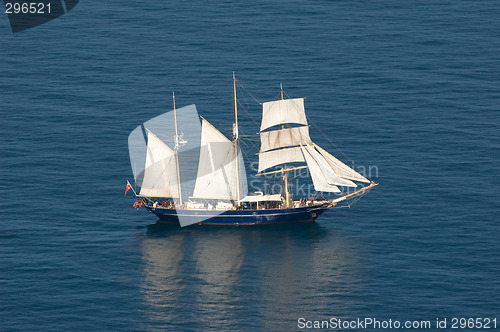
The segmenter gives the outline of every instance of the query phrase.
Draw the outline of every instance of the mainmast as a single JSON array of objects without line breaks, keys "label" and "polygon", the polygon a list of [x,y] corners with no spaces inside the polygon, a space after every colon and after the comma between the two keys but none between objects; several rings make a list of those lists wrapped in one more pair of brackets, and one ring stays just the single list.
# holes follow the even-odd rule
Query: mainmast
[{"label": "mainmast", "polygon": [[237,205],[239,204],[240,198],[240,190],[239,167],[239,163],[238,165],[239,157],[239,141],[238,122],[237,107],[236,88],[236,84],[235,73],[233,70],[233,84],[234,104],[234,108],[235,120],[233,130],[233,138],[235,149],[235,155],[236,175],[236,179],[237,201]]},{"label": "mainmast", "polygon": [[175,94],[176,93],[172,92],[173,100],[174,121],[175,133],[175,137],[174,150],[176,163],[177,177],[179,200],[180,205],[184,204],[183,203],[182,200],[181,185],[180,178],[179,159],[178,155],[179,147],[179,140],[177,122],[176,111],[175,98]]},{"label": "mainmast", "polygon": [[[283,166],[282,171],[283,169],[283,179],[285,187],[285,207],[289,207],[290,197],[290,195],[288,189],[288,178],[287,173],[286,162]],[[281,100],[283,100],[283,93],[282,82],[280,82],[280,88]],[[284,129],[284,124],[282,124],[280,129]]]}]

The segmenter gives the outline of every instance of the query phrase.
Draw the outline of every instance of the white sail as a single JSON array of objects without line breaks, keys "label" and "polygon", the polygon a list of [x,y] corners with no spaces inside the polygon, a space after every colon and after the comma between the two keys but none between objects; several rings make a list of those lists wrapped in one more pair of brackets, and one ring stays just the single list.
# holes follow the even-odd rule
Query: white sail
[{"label": "white sail", "polygon": [[[193,198],[237,200],[237,189],[236,178],[237,174],[235,152],[234,144],[207,121],[203,118],[202,127],[201,146],[198,173],[193,194]],[[243,159],[240,151],[238,158],[238,164],[241,165],[240,170],[240,197],[246,196],[246,175],[244,169]]]},{"label": "white sail", "polygon": [[314,144],[316,148],[325,159],[339,177],[350,180],[363,182],[370,183],[370,180],[369,180],[348,166],[320,147],[318,145]]},{"label": "white sail", "polygon": [[263,152],[274,149],[292,146],[297,146],[301,144],[310,144],[311,142],[309,135],[309,126],[302,126],[300,127],[296,127],[263,132],[260,133],[261,143],[261,147],[260,152]]},{"label": "white sail", "polygon": [[320,166],[323,173],[326,177],[329,183],[334,185],[352,187],[357,187],[357,184],[349,180],[339,177],[333,170],[323,156],[316,151],[312,146],[307,145],[305,147],[310,154],[316,161]]},{"label": "white sail", "polygon": [[263,113],[260,131],[262,131],[270,127],[281,124],[289,123],[293,123],[307,125],[307,123],[304,106],[304,98],[297,98],[295,99],[289,99],[273,101],[263,103]]},{"label": "white sail", "polygon": [[314,186],[316,191],[339,192],[339,190],[336,186],[358,187],[355,183],[349,180],[343,179],[337,176],[333,171],[326,161],[313,147],[307,145],[301,147],[303,153],[313,181]]},{"label": "white sail", "polygon": [[327,179],[321,169],[321,168],[317,162],[310,154],[303,145],[301,148],[304,154],[312,180],[314,187],[315,191],[329,192],[333,192],[338,193],[342,191],[336,186],[328,183]]},{"label": "white sail", "polygon": [[150,131],[148,131],[147,138],[148,138],[144,176],[140,192],[140,196],[179,198],[177,175],[177,170],[174,151],[155,135]]},{"label": "white sail", "polygon": [[294,147],[288,148],[259,153],[259,161],[258,172],[260,172],[271,167],[282,164],[286,163],[295,162],[304,162],[305,160],[300,147]]}]

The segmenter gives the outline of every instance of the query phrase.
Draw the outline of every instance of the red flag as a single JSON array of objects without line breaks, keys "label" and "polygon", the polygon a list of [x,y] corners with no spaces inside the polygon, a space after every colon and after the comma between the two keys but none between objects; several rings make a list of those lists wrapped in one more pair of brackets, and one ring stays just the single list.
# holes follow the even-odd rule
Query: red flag
[{"label": "red flag", "polygon": [[126,197],[128,190],[132,189],[132,187],[128,180],[127,179],[127,184],[125,192],[125,193],[124,197],[125,195]]}]

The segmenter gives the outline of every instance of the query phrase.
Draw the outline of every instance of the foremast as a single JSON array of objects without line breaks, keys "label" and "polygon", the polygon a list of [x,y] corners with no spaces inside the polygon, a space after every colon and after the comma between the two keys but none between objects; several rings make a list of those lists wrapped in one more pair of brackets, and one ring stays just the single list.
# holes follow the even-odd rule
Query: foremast
[{"label": "foremast", "polygon": [[[289,207],[291,203],[288,185],[288,172],[292,170],[308,168],[316,192],[323,192],[342,193],[338,186],[347,187],[358,187],[354,181],[371,184],[364,189],[360,189],[351,194],[345,196],[336,202],[348,199],[373,188],[375,184],[345,164],[310,140],[309,133],[309,127],[305,113],[304,98],[284,99],[284,90],[280,84],[281,99],[263,103],[263,113],[260,131],[261,147],[259,153],[259,160],[258,175],[277,173],[282,173],[282,177],[285,187],[285,199],[284,206]],[[290,168],[286,165],[297,162],[307,163],[303,166]],[[279,170],[263,173],[261,172],[278,165],[282,165]],[[280,129],[273,129],[278,125]]]},{"label": "foremast", "polygon": [[[301,167],[289,168],[287,168],[287,163],[283,163],[281,169],[275,171],[257,174],[258,175],[263,175],[277,173],[282,173],[282,179],[284,186],[285,199],[284,206],[286,208],[290,207],[290,203],[291,201],[289,188],[288,183],[288,172],[294,170],[305,168],[305,166]],[[282,82],[280,82],[280,93],[281,99],[283,102],[284,98],[284,94]],[[283,131],[285,128],[284,122],[280,127]],[[279,149],[282,150],[286,148],[282,147]]]},{"label": "foremast", "polygon": [[[283,181],[285,189],[285,207],[288,208],[290,204],[290,194],[288,188],[288,182],[287,167],[286,163],[284,163],[282,169],[282,173]],[[283,93],[283,89],[282,82],[280,82],[280,90],[281,100],[284,100]],[[284,124],[282,124],[281,127],[282,130],[285,129]]]}]

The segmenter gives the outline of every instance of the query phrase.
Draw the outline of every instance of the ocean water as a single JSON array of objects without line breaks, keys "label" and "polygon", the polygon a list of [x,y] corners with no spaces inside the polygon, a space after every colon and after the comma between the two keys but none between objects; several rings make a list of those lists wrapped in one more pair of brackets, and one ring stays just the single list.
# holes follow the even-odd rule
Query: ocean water
[{"label": "ocean water", "polygon": [[[75,331],[246,330],[289,331],[298,329],[298,319],[313,320],[372,318],[380,320],[429,320],[458,318],[481,317],[500,320],[499,176],[500,172],[500,3],[496,1],[309,1],[157,2],[82,1],[61,18],[23,32],[12,34],[6,14],[0,17],[0,185],[0,331]],[[126,180],[132,178],[127,145],[128,135],[136,126],[171,109],[171,90],[176,92],[178,107],[195,103],[201,115],[230,133],[232,101],[232,70],[259,102],[279,96],[279,81],[290,97],[306,97],[307,116],[359,165],[378,172],[372,176],[380,185],[349,209],[330,210],[311,225],[261,227],[187,228],[158,224],[153,215],[132,209],[133,197],[123,197]],[[259,119],[259,105],[244,91],[239,90],[246,111],[241,112],[241,125],[247,135],[256,132],[249,115]],[[324,137],[311,128],[312,139],[336,154]]]}]

